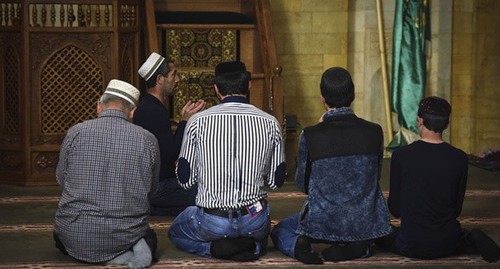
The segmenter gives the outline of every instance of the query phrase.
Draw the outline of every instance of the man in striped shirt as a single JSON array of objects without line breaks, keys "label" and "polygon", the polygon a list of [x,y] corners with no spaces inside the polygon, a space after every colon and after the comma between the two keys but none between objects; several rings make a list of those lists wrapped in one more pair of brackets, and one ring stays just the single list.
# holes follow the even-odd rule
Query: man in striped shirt
[{"label": "man in striped shirt", "polygon": [[221,104],[193,115],[187,124],[179,158],[177,165],[177,174],[180,185],[184,188],[190,188],[197,185],[198,189],[195,206],[187,207],[173,222],[168,234],[172,242],[180,249],[206,257],[236,260],[255,260],[265,252],[270,229],[269,206],[266,200],[267,194],[263,187],[267,186],[274,191],[284,183],[286,167],[281,129],[277,120],[272,116],[249,104],[247,97],[250,86],[250,74],[243,63],[236,61],[221,63],[215,68],[215,91],[221,100]]}]

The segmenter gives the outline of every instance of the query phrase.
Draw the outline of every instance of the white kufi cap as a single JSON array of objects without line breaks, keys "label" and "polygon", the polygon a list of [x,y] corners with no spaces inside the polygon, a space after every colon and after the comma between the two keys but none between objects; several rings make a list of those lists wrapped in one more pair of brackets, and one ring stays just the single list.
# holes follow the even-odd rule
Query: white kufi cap
[{"label": "white kufi cap", "polygon": [[126,82],[120,80],[114,79],[112,79],[109,83],[104,93],[114,95],[126,100],[134,105],[137,105],[139,99],[140,93],[138,89],[132,85]]},{"label": "white kufi cap", "polygon": [[151,77],[166,58],[163,57],[154,51],[148,58],[144,64],[142,65],[138,71],[139,75],[146,80],[146,81],[150,79]]}]

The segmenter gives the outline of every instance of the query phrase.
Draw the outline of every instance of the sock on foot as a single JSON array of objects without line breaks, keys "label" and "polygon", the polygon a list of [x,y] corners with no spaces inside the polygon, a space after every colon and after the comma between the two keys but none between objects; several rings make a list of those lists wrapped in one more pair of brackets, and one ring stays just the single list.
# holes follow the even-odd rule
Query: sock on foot
[{"label": "sock on foot", "polygon": [[256,251],[252,250],[247,250],[233,255],[228,258],[229,260],[240,261],[244,262],[247,261],[251,261],[258,260],[259,256],[260,255],[253,253]]},{"label": "sock on foot", "polygon": [[470,238],[471,238],[483,259],[488,262],[496,262],[499,260],[500,252],[500,247],[487,235],[482,231],[477,229],[473,229],[470,233]]},{"label": "sock on foot", "polygon": [[322,255],[325,260],[330,261],[343,261],[350,260],[363,257],[370,253],[368,246],[364,245],[347,245],[343,246],[339,245],[332,245],[322,251]]},{"label": "sock on foot", "polygon": [[308,237],[302,235],[297,238],[297,241],[294,250],[294,257],[298,260],[306,264],[321,264],[324,262],[323,261],[317,252],[314,251],[311,246],[311,243]]},{"label": "sock on foot", "polygon": [[152,259],[152,255],[151,251],[143,237],[142,239],[137,242],[133,247],[133,250],[134,256],[130,261],[128,264],[128,267],[133,269],[149,267],[151,265]]},{"label": "sock on foot", "polygon": [[226,259],[231,259],[231,257],[239,253],[252,251],[255,250],[255,240],[251,238],[243,237],[239,237],[235,238],[224,238],[217,240],[211,242],[210,250],[211,256],[215,258]]},{"label": "sock on foot", "polygon": [[129,261],[134,257],[134,255],[133,251],[129,250],[122,254],[107,262],[105,263],[108,265],[128,265]]}]

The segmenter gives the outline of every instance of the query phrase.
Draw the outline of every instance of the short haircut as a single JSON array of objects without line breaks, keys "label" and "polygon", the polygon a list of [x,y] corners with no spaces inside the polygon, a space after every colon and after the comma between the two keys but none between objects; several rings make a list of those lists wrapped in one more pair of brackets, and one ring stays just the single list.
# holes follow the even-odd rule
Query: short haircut
[{"label": "short haircut", "polygon": [[106,108],[109,103],[116,103],[121,104],[122,107],[124,112],[129,112],[136,106],[124,99],[115,95],[105,93],[101,96],[100,101],[104,108],[105,106]]},{"label": "short haircut", "polygon": [[156,83],[158,75],[160,75],[167,76],[170,71],[169,66],[170,62],[171,63],[173,62],[166,60],[160,64],[155,72],[146,82],[146,84],[147,88],[151,88],[156,86]]},{"label": "short haircut", "polygon": [[214,80],[220,94],[223,96],[235,94],[242,95],[247,95],[249,91],[249,83],[251,79],[251,74],[247,71],[244,63],[237,61],[233,61],[229,62],[223,62],[217,65],[215,69],[215,76]]},{"label": "short haircut", "polygon": [[418,111],[418,116],[423,119],[423,123],[426,128],[430,130],[438,133],[442,133],[447,127],[449,122],[449,117],[451,113],[451,105],[445,99],[434,96],[430,96],[425,98],[420,101]]},{"label": "short haircut", "polygon": [[332,67],[325,71],[322,76],[320,86],[321,94],[324,99],[326,104],[331,108],[349,107],[354,99],[354,85],[351,77],[348,71],[343,68],[339,67]]}]

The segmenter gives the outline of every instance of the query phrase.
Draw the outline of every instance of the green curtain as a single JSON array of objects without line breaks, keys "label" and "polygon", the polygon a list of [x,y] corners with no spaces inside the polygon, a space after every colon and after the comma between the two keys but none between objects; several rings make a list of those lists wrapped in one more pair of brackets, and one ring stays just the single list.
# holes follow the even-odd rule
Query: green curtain
[{"label": "green curtain", "polygon": [[392,94],[392,110],[397,113],[400,128],[388,146],[388,150],[393,150],[397,148],[408,144],[418,139],[417,119],[418,103],[424,97],[426,81],[426,47],[427,43],[430,39],[430,25],[429,0],[396,0],[396,6],[393,31]]}]

